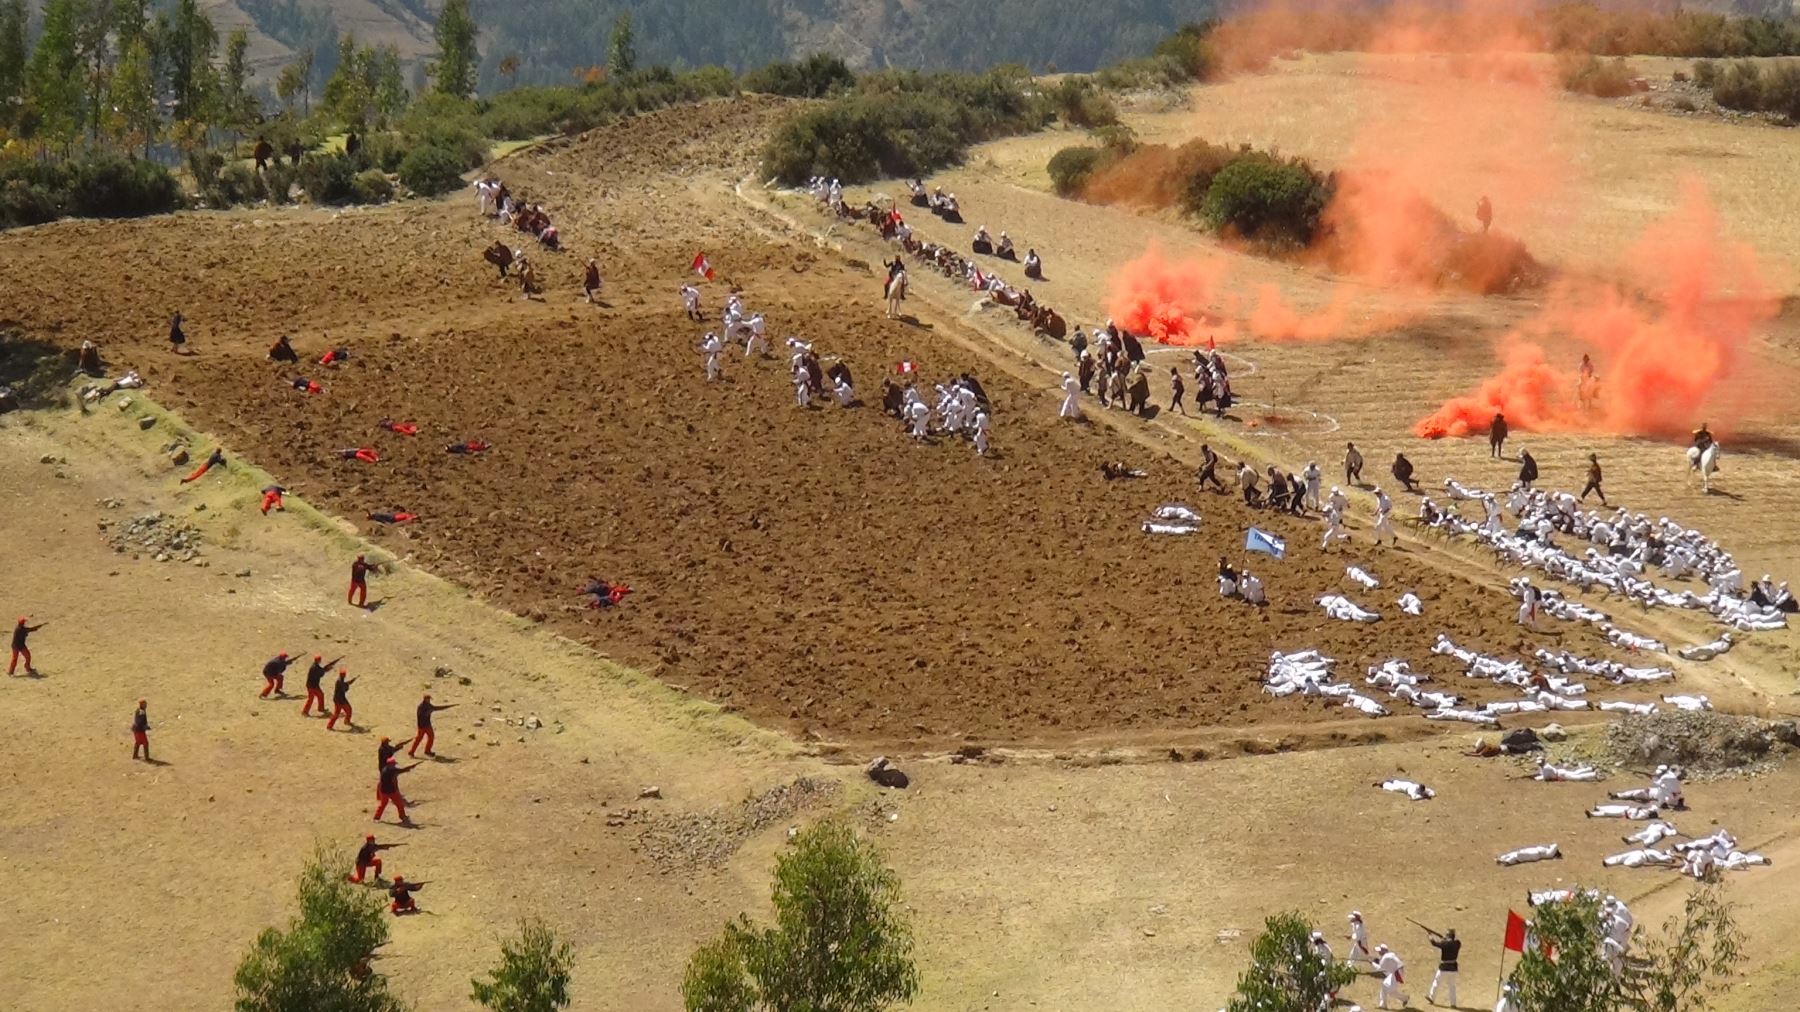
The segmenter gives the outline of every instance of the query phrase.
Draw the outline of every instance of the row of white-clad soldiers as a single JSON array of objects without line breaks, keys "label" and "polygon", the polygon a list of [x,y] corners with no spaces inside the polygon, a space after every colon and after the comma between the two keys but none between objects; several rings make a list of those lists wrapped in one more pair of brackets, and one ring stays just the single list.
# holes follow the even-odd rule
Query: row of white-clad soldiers
[{"label": "row of white-clad soldiers", "polygon": [[[923,439],[934,433],[968,436],[979,455],[987,455],[991,449],[992,424],[985,392],[972,375],[964,374],[936,387],[935,407],[912,385],[900,388],[884,381],[884,407],[901,418],[914,438]],[[812,344],[795,337],[786,338],[797,407],[808,408],[826,397],[846,409],[857,403],[853,377],[847,364],[840,360],[823,369]],[[698,345],[708,382],[722,377],[722,360],[727,347],[742,340],[745,359],[772,356],[763,313],[747,313],[740,297],[735,292],[727,297],[722,313],[722,332],[708,332]],[[702,319],[698,289],[684,284],[679,293],[685,310],[691,319]]]}]

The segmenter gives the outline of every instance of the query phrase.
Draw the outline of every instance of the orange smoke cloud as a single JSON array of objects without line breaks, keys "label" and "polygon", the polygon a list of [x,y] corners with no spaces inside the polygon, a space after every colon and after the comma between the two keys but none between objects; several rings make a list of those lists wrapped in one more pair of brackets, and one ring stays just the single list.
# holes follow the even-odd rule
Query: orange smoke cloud
[{"label": "orange smoke cloud", "polygon": [[[1458,436],[1484,430],[1494,411],[1503,412],[1512,426],[1540,431],[1585,430],[1651,435],[1688,431],[1709,410],[1725,425],[1748,409],[1742,398],[1729,396],[1739,361],[1758,328],[1779,309],[1748,246],[1725,239],[1715,210],[1701,182],[1688,179],[1678,208],[1648,229],[1626,254],[1626,266],[1646,296],[1636,299],[1618,286],[1568,282],[1558,287],[1546,309],[1501,345],[1501,370],[1468,396],[1454,398],[1414,426],[1422,437]],[[1576,402],[1573,372],[1551,368],[1543,347],[1571,338],[1592,356],[1600,382],[1592,405],[1585,410]]]},{"label": "orange smoke cloud", "polygon": [[1340,289],[1323,309],[1315,313],[1307,314],[1290,307],[1283,301],[1278,287],[1273,284],[1263,284],[1257,288],[1255,307],[1246,321],[1249,331],[1258,338],[1274,341],[1323,341],[1352,335],[1346,330],[1348,307]]},{"label": "orange smoke cloud", "polygon": [[1153,242],[1144,254],[1120,267],[1110,278],[1108,311],[1115,324],[1135,333],[1146,334],[1163,344],[1188,346],[1235,338],[1235,327],[1218,319],[1213,313],[1227,265],[1222,257],[1173,261],[1165,257],[1160,247]]}]

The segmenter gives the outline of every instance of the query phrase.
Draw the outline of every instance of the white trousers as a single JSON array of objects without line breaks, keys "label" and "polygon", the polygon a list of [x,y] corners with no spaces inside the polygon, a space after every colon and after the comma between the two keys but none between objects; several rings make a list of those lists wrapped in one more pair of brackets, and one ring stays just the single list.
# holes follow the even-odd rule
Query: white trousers
[{"label": "white trousers", "polygon": [[1063,418],[1077,418],[1081,417],[1081,413],[1077,404],[1077,397],[1073,394],[1069,394],[1065,398],[1061,406],[1059,414]]},{"label": "white trousers", "polygon": [[1378,996],[1378,1008],[1387,1009],[1390,998],[1399,1003],[1398,1007],[1404,1008],[1409,1002],[1408,997],[1400,991],[1400,984],[1396,979],[1392,974],[1383,977]]},{"label": "white trousers", "polygon": [[708,380],[717,380],[719,373],[719,362],[717,353],[710,353],[706,355],[705,364],[706,376]]},{"label": "white trousers", "polygon": [[1457,994],[1457,971],[1438,970],[1435,974],[1431,985],[1428,991],[1428,1000],[1435,1003],[1437,992],[1441,984],[1446,990],[1446,1001],[1449,1006],[1454,1007],[1458,1005]]}]

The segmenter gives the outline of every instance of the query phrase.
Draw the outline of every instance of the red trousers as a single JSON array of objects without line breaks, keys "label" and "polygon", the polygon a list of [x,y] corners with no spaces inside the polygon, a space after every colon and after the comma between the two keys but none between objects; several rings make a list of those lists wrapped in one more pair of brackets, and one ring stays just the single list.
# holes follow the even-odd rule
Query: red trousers
[{"label": "red trousers", "polygon": [[407,819],[404,799],[400,794],[385,792],[378,790],[377,795],[378,802],[373,816],[374,820],[379,821],[385,811],[388,804],[392,803],[396,808],[399,818],[403,823]]},{"label": "red trousers", "polygon": [[327,724],[327,730],[333,729],[340,716],[347,725],[353,727],[352,707],[346,703],[336,703]]},{"label": "red trousers", "polygon": [[132,755],[133,759],[137,758],[140,747],[145,758],[149,758],[149,749],[147,733],[142,731],[133,731],[134,746]]},{"label": "red trousers", "polygon": [[279,676],[272,678],[265,677],[265,687],[259,695],[259,698],[268,698],[272,692],[278,692],[282,691],[283,683],[283,678]]},{"label": "red trousers", "polygon": [[409,914],[417,911],[416,901],[408,899],[403,906],[400,901],[394,901],[390,906],[391,913],[395,915]]},{"label": "red trousers", "polygon": [[435,739],[434,730],[430,728],[421,728],[416,730],[416,735],[408,749],[408,756],[416,756],[416,752],[422,741],[427,755],[432,755]]},{"label": "red trousers", "polygon": [[366,606],[367,589],[366,582],[353,580],[350,585],[347,597],[348,603],[359,606]]},{"label": "red trousers", "polygon": [[20,648],[11,650],[11,658],[8,670],[9,675],[13,674],[21,658],[23,659],[28,673],[33,671],[31,655],[28,649]]},{"label": "red trousers", "polygon": [[270,491],[263,494],[260,510],[265,516],[271,509],[284,510],[284,506],[281,493]]},{"label": "red trousers", "polygon": [[322,690],[318,688],[308,688],[306,698],[302,713],[303,717],[309,715],[316,701],[320,714],[324,714],[327,709]]},{"label": "red trousers", "polygon": [[362,883],[366,871],[372,869],[377,880],[381,877],[382,863],[379,858],[374,858],[367,864],[358,863],[353,874],[349,876],[348,880],[354,883]]}]

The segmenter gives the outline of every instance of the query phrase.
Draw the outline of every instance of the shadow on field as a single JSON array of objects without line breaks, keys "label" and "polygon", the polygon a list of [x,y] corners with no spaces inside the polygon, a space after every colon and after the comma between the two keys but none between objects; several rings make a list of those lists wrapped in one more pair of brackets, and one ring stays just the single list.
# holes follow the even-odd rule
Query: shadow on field
[{"label": "shadow on field", "polygon": [[74,360],[65,352],[50,343],[27,337],[11,321],[0,321],[0,414],[15,410],[61,406],[66,400],[65,384],[74,372]]}]

